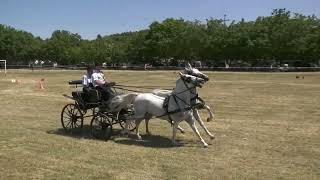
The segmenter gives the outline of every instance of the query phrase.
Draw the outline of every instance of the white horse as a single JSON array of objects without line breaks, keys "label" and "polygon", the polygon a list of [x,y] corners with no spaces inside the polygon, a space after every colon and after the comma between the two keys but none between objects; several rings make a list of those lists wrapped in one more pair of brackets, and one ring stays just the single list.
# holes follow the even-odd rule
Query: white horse
[{"label": "white horse", "polygon": [[[199,71],[198,69],[194,68],[188,63],[186,67],[185,68],[182,73],[185,74],[193,75],[193,76],[202,78],[206,81],[209,81],[209,77],[205,74]],[[213,120],[214,116],[213,112],[212,112],[210,107],[209,106],[204,104],[204,107],[203,108],[207,110],[209,114],[209,118],[207,118],[207,122],[209,122]],[[201,118],[200,120],[202,121]]]},{"label": "white horse", "polygon": [[[203,73],[198,70],[199,69],[194,68],[188,63],[184,70],[182,72],[183,74],[187,74],[202,78],[206,81],[209,81],[209,77]],[[172,90],[154,89],[151,93],[156,95],[158,96],[165,97],[169,96],[172,92]],[[204,107],[203,108],[207,110],[209,114],[209,117],[207,118],[207,122],[209,122],[213,120],[214,116],[213,112],[212,112],[210,107],[208,105],[204,105]],[[191,98],[193,98],[192,96]]]},{"label": "white horse", "polygon": [[[194,68],[188,63],[182,73],[191,75],[202,78],[206,81],[210,80],[209,79],[209,77],[198,70],[199,69]],[[199,112],[197,108],[193,108],[192,111],[193,109],[194,116],[200,125],[210,137],[210,138],[214,138],[214,137],[208,130],[204,124],[199,114]],[[151,93],[155,95],[163,97],[167,97],[171,95],[172,94],[172,90],[168,90],[156,89],[151,92]],[[193,105],[197,103],[196,100],[198,94],[196,89],[195,87],[191,89],[191,104],[193,104]],[[214,116],[212,112],[211,113],[211,109],[208,105],[204,104],[201,108],[205,108],[208,112],[210,116],[211,117],[207,118],[207,122],[211,121],[212,120]],[[148,119],[146,119],[146,132],[147,134],[151,134],[148,127]],[[183,134],[184,132],[184,130],[179,125],[178,128]]]},{"label": "white horse", "polygon": [[131,93],[127,94],[123,94],[117,95],[106,102],[106,106],[105,107],[107,112],[119,112],[123,109],[127,109],[131,108],[132,104],[134,101],[134,100],[138,94],[139,93]]},{"label": "white horse", "polygon": [[[204,79],[200,78],[190,75],[180,73],[180,78],[176,82],[176,86],[168,100],[168,105],[167,109],[163,107],[164,102],[165,98],[149,93],[142,93],[138,95],[133,102],[134,114],[130,119],[133,120],[135,120],[136,126],[136,134],[138,139],[142,139],[139,133],[139,128],[140,122],[144,119],[149,119],[155,116],[164,119],[170,119],[173,123],[173,132],[172,141],[173,145],[177,145],[176,138],[176,131],[180,122],[186,120],[192,129],[206,148],[208,145],[203,139],[200,134],[195,125],[195,118],[194,118],[190,100],[191,98],[191,89],[196,87],[200,87],[204,83]],[[124,132],[128,132],[128,125],[130,120],[126,121],[126,127]]]},{"label": "white horse", "polygon": [[[199,112],[197,108],[195,107],[196,108],[192,108],[193,114],[195,118],[200,125],[211,139],[214,139],[215,137],[207,128],[201,118]],[[166,90],[155,90],[151,92],[153,93],[152,94],[162,97],[167,97],[171,95],[172,93],[172,91]],[[190,89],[191,95],[191,99],[192,99],[197,96],[197,91],[195,87]],[[149,130],[148,125],[150,119],[145,119],[146,123],[146,132],[147,134],[151,134]],[[178,129],[183,133],[184,133],[184,129],[179,126],[178,125]],[[193,103],[192,101],[194,100],[191,100],[191,105],[196,105],[196,100],[195,98]],[[207,105],[203,105],[201,106],[205,106],[209,107]]]}]

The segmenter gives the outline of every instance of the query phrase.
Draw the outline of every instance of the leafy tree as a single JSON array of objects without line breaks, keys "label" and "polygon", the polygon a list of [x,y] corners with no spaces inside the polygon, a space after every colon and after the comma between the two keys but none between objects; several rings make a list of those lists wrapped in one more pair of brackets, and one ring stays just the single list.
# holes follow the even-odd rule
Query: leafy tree
[{"label": "leafy tree", "polygon": [[191,21],[169,18],[161,22],[152,22],[148,29],[135,32],[128,32],[103,36],[98,34],[95,40],[83,40],[80,35],[63,30],[57,30],[53,32],[51,37],[47,39],[36,38],[30,33],[12,28],[12,27],[0,24],[0,59],[7,59],[9,64],[26,64],[35,59],[56,61],[60,64],[77,64],[84,61],[89,64],[96,63],[118,64],[127,63],[139,64],[148,63],[155,65],[177,65],[187,61],[199,60],[204,61],[211,66],[262,66],[281,65],[285,63],[296,66],[311,66],[320,65],[320,20],[315,15],[307,16],[291,12],[285,9],[274,9],[270,16],[259,17],[254,21],[247,22],[243,19],[238,22],[233,21],[229,24],[225,24],[223,20],[210,18],[204,23],[197,20]]}]

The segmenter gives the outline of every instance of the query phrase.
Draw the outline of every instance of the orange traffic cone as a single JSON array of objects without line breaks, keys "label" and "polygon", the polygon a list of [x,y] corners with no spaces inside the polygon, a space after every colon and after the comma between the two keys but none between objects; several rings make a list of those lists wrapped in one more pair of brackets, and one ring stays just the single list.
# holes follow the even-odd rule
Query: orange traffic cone
[{"label": "orange traffic cone", "polygon": [[36,80],[37,82],[37,87],[39,90],[43,90],[44,88],[43,84],[45,79],[41,78],[43,79]]},{"label": "orange traffic cone", "polygon": [[16,84],[19,85],[21,85],[22,81],[20,80],[16,80]]}]

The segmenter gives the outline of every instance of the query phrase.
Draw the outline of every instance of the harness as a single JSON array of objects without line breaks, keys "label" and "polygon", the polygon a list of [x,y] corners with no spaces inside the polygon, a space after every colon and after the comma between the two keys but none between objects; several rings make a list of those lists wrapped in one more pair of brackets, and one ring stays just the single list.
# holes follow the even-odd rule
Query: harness
[{"label": "harness", "polygon": [[[166,113],[163,115],[157,117],[157,118],[160,117],[167,115],[168,115],[169,119],[169,121],[173,126],[173,121],[170,115],[180,112],[185,112],[195,108],[203,108],[205,104],[205,103],[198,95],[198,93],[195,94],[190,90],[197,87],[196,86],[188,87],[188,86],[183,78],[182,80],[184,84],[187,89],[183,91],[173,94],[170,95],[166,97],[163,104],[163,108],[167,109],[166,110]],[[194,97],[190,99],[190,104],[185,101],[178,96],[177,95],[185,92],[188,91],[192,94],[195,95]],[[171,111],[169,111],[169,106],[170,98],[173,98],[175,102],[179,108],[175,110]],[[183,103],[187,105],[187,107],[183,108],[181,108],[178,102],[178,100],[182,101]],[[199,99],[200,103],[195,102]],[[191,103],[194,102],[196,103]]]}]

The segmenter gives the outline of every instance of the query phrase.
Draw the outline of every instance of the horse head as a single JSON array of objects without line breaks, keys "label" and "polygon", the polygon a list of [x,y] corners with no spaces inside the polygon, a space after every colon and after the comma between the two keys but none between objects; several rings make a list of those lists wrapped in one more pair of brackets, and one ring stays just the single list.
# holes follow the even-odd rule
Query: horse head
[{"label": "horse head", "polygon": [[205,81],[209,81],[209,77],[205,74],[201,72],[197,69],[192,67],[189,62],[185,67],[184,71],[183,69],[184,74],[186,74],[201,78],[205,80]]},{"label": "horse head", "polygon": [[192,75],[186,74],[184,74],[180,72],[180,74],[179,72],[181,78],[184,82],[184,83],[193,85],[195,87],[199,87],[201,88],[205,81],[203,78],[197,77]]}]

